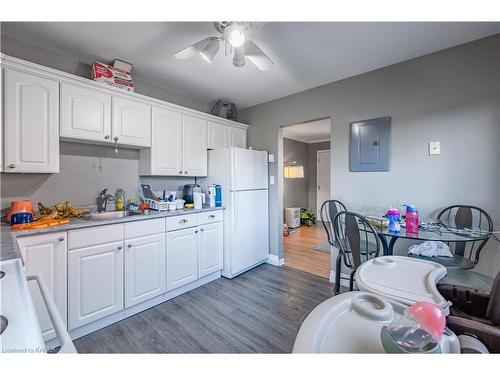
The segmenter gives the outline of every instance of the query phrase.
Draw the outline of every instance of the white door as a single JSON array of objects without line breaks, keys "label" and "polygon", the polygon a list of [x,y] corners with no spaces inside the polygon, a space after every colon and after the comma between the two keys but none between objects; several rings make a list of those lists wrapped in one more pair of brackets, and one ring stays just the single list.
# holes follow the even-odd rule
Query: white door
[{"label": "white door", "polygon": [[229,145],[229,127],[218,123],[208,122],[208,149],[214,149],[228,147]]},{"label": "white door", "polygon": [[74,329],[120,311],[124,309],[123,292],[123,241],[111,243],[74,250],[70,250],[68,256],[68,326],[70,330]]},{"label": "white door", "polygon": [[5,69],[5,140],[5,172],[30,173],[59,173],[59,82],[13,70]]},{"label": "white door", "polygon": [[198,228],[197,227],[167,232],[166,239],[167,244],[166,265],[166,275],[167,281],[165,290],[170,291],[194,281],[198,278],[197,272],[198,268],[198,263],[197,259],[198,255]]},{"label": "white door", "polygon": [[125,241],[125,308],[127,308],[157,296],[165,292],[165,256],[166,250],[165,233],[137,238]]},{"label": "white door", "polygon": [[230,127],[230,139],[229,146],[239,147],[242,148],[246,148],[246,144],[247,130],[238,128]]},{"label": "white door", "polygon": [[230,190],[234,191],[258,189],[267,189],[268,185],[268,176],[267,151],[259,151],[237,148],[231,150],[231,174],[232,178]]},{"label": "white door", "polygon": [[136,146],[151,147],[151,106],[142,102],[137,101],[114,96],[112,100],[112,131],[113,141],[119,144]]},{"label": "white door", "polygon": [[112,142],[111,135],[111,95],[97,90],[80,86],[61,83],[61,137],[102,142]]},{"label": "white door", "polygon": [[317,218],[320,219],[320,212],[321,206],[325,201],[330,199],[330,175],[331,171],[330,162],[330,150],[321,150],[317,152]]},{"label": "white door", "polygon": [[218,222],[216,223],[203,225],[199,229],[198,254],[198,275],[200,278],[222,269],[223,249],[223,222]]},{"label": "white door", "polygon": [[187,115],[183,115],[183,174],[189,176],[207,176],[207,170],[208,156],[207,151],[207,121],[203,119]]},{"label": "white door", "polygon": [[230,227],[225,229],[230,231],[230,245],[232,250],[230,263],[231,267],[230,273],[234,274],[250,267],[255,264],[267,259],[269,253],[268,232],[268,190],[254,190],[251,191],[230,192]]},{"label": "white door", "polygon": [[[25,267],[26,275],[40,275],[45,282],[55,303],[59,313],[65,324],[67,320],[67,239],[66,232],[56,232],[51,234],[23,237],[18,239],[18,242]],[[42,334],[45,341],[52,339],[56,336],[37,282],[31,280],[28,284],[37,315]]]},{"label": "white door", "polygon": [[[145,167],[141,169],[141,174],[148,174],[170,176],[179,175],[183,174],[182,167],[182,115],[180,112],[172,111],[157,107],[153,107],[152,112],[152,141],[151,150],[141,150],[141,162],[144,158]],[[150,168],[148,168],[149,161],[147,157],[143,158],[143,153],[148,154],[150,151]]]}]

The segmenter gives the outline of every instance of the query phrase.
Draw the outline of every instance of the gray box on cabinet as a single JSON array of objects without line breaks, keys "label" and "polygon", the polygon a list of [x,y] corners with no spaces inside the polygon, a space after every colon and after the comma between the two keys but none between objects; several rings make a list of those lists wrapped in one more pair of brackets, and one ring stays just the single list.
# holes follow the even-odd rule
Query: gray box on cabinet
[{"label": "gray box on cabinet", "polygon": [[350,123],[350,171],[356,172],[375,171],[389,171],[389,165],[390,137],[391,117],[383,117],[379,118]]}]

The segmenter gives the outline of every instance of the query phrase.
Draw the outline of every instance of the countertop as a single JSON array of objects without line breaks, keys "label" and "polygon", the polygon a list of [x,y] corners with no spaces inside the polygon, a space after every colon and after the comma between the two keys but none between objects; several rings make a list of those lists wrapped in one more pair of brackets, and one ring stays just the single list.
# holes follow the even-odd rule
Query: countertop
[{"label": "countertop", "polygon": [[206,206],[201,209],[186,209],[171,211],[163,211],[161,212],[149,210],[149,214],[144,215],[140,214],[136,215],[132,215],[121,218],[102,220],[93,220],[84,217],[80,218],[71,218],[69,224],[39,229],[27,230],[11,232],[9,224],[3,223],[0,226],[0,239],[1,243],[0,254],[0,261],[18,258],[21,258],[21,255],[16,238],[20,237],[55,232],[113,224],[160,218],[174,216],[199,213],[209,211],[220,210],[224,210],[224,207],[212,207]]}]

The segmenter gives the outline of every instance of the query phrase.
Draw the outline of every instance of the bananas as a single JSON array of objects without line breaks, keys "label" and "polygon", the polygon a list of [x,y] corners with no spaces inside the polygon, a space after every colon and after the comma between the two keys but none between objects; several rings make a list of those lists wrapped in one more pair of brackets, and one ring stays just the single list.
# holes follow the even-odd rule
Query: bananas
[{"label": "bananas", "polygon": [[47,208],[40,202],[38,202],[38,207],[39,215],[38,220],[46,221],[47,220],[67,218],[74,217],[80,217],[81,215],[90,213],[90,209],[84,208],[74,208],[68,200],[64,203],[60,203],[51,208]]}]

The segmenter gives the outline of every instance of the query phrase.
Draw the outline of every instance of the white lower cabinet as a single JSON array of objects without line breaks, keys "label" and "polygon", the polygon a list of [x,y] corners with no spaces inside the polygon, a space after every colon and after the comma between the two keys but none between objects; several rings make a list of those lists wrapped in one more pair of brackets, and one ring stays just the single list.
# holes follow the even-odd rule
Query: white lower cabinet
[{"label": "white lower cabinet", "polygon": [[166,236],[167,246],[166,261],[167,275],[166,290],[169,291],[197,280],[198,276],[198,267],[197,263],[198,253],[198,227],[168,232]]},{"label": "white lower cabinet", "polygon": [[165,292],[165,252],[166,248],[165,233],[142,237],[125,241],[125,308],[127,308],[157,296]]},{"label": "white lower cabinet", "polygon": [[68,251],[68,259],[68,323],[69,329],[74,329],[124,309],[123,268],[123,241],[120,241]]},{"label": "white lower cabinet", "polygon": [[[57,232],[55,233],[18,238],[18,242],[25,267],[26,275],[37,275],[44,279],[60,315],[66,325],[67,307],[67,239],[66,232]],[[42,334],[45,341],[52,339],[56,336],[38,285],[35,281],[30,281],[28,284],[37,315]]]},{"label": "white lower cabinet", "polygon": [[223,261],[223,225],[222,221],[217,223],[204,225],[200,227],[198,235],[198,275],[200,278],[206,276],[222,269]]}]

